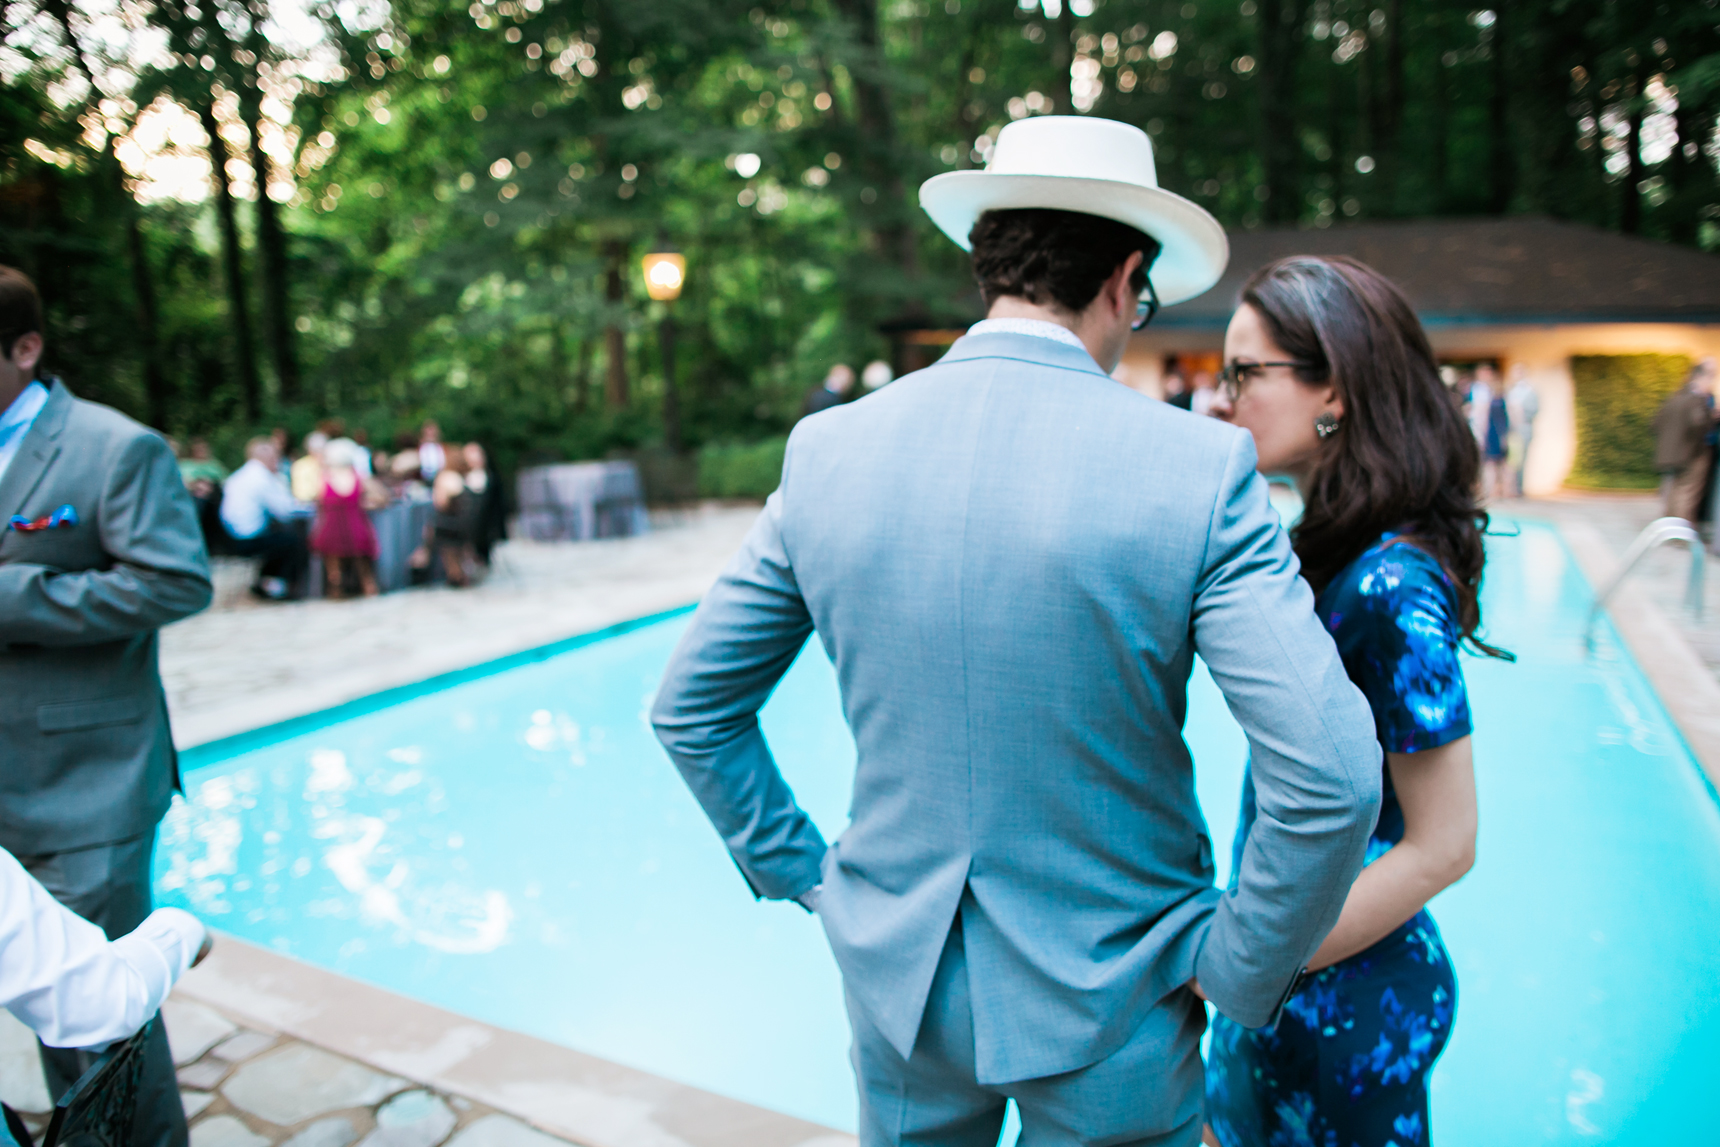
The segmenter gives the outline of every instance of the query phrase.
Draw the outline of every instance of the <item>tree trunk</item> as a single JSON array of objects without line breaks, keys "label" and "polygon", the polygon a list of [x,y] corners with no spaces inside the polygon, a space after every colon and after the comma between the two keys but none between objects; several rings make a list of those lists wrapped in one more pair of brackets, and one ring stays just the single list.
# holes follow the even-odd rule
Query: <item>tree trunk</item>
[{"label": "tree trunk", "polygon": [[1641,156],[1641,129],[1644,116],[1643,75],[1640,65],[1627,94],[1631,102],[1626,144],[1628,165],[1625,175],[1620,215],[1620,231],[1626,234],[1636,234],[1641,231],[1642,209],[1640,184],[1645,179],[1645,170]]},{"label": "tree trunk", "polygon": [[[256,237],[261,273],[263,324],[278,385],[278,399],[283,405],[297,402],[302,394],[290,295],[287,238],[280,220],[279,206],[268,196],[269,164],[260,140],[262,119],[255,64],[239,84],[240,110],[250,136],[249,159],[258,193],[256,211]],[[260,59],[263,40],[260,34],[251,37],[253,51]]]},{"label": "tree trunk", "polygon": [[1259,90],[1264,185],[1267,193],[1262,214],[1267,222],[1291,222],[1299,215],[1295,192],[1296,165],[1294,108],[1296,33],[1301,23],[1298,0],[1260,0]]},{"label": "tree trunk", "polygon": [[1700,141],[1702,120],[1712,121],[1711,116],[1699,116],[1694,108],[1681,103],[1674,115],[1679,140],[1664,171],[1672,194],[1666,211],[1660,213],[1667,227],[1668,238],[1677,243],[1696,246],[1699,234],[1699,211],[1706,196],[1703,192],[1712,185],[1699,151],[1695,160],[1687,157],[1684,150],[1691,141]]},{"label": "tree trunk", "polygon": [[[137,340],[141,355],[149,424],[161,429],[167,428],[169,383],[161,358],[159,330],[159,311],[138,216],[138,205],[125,185],[125,172],[117,154],[117,136],[104,131],[105,141],[102,163],[109,191],[124,220],[128,260],[137,312]],[[70,20],[70,8],[66,0],[44,0],[44,5],[58,24],[76,63],[90,88],[91,108],[98,116],[101,93]]]},{"label": "tree trunk", "polygon": [[221,233],[224,274],[228,293],[230,317],[245,416],[254,421],[261,415],[261,395],[257,371],[235,208],[226,170],[229,153],[210,103],[204,100],[198,107],[199,117],[208,137],[213,184]]},{"label": "tree trunk", "polygon": [[885,64],[880,42],[876,0],[832,0],[837,10],[850,24],[857,52],[849,67],[855,102],[856,123],[862,150],[863,171],[882,199],[875,212],[872,229],[886,258],[901,268],[908,278],[918,278],[918,260],[897,149],[897,130],[885,81]]},{"label": "tree trunk", "polygon": [[1049,94],[1054,114],[1063,115],[1075,114],[1072,99],[1072,75],[1074,28],[1074,17],[1068,0],[1063,1],[1056,19],[1050,22],[1052,80]]},{"label": "tree trunk", "polygon": [[1429,151],[1429,183],[1431,187],[1433,211],[1438,214],[1450,211],[1448,180],[1451,83],[1448,69],[1444,62],[1439,43],[1434,43],[1434,81],[1431,94],[1431,139]]},{"label": "tree trunk", "polygon": [[1492,68],[1492,88],[1490,104],[1491,158],[1490,168],[1492,177],[1490,210],[1496,214],[1504,214],[1509,208],[1515,192],[1515,158],[1510,139],[1510,105],[1509,86],[1510,74],[1507,64],[1507,36],[1508,0],[1500,0],[1495,6],[1495,21],[1491,28]]},{"label": "tree trunk", "polygon": [[[607,369],[605,399],[611,409],[625,408],[629,402],[629,385],[626,358],[626,337],[620,325],[612,320],[605,328]],[[626,245],[616,239],[605,244],[609,262],[606,284],[606,297],[613,310],[618,310],[625,299],[625,289],[622,269],[626,254]]]},{"label": "tree trunk", "polygon": [[1403,0],[1389,0],[1386,6],[1387,22],[1383,73],[1379,103],[1379,122],[1377,143],[1383,199],[1389,211],[1396,213],[1401,207],[1399,201],[1402,180],[1400,148],[1405,99],[1405,37]]},{"label": "tree trunk", "polygon": [[594,339],[586,337],[581,339],[578,357],[577,372],[574,379],[574,406],[576,411],[584,412],[590,408],[591,369],[594,345]]}]

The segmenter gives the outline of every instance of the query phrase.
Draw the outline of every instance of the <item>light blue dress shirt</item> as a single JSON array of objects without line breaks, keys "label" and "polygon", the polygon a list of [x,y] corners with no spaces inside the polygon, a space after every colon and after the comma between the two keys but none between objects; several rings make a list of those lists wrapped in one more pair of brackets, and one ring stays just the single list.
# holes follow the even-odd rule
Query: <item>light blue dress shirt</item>
[{"label": "light blue dress shirt", "polygon": [[3,480],[12,460],[49,397],[49,390],[40,381],[32,381],[0,416],[0,480]]}]

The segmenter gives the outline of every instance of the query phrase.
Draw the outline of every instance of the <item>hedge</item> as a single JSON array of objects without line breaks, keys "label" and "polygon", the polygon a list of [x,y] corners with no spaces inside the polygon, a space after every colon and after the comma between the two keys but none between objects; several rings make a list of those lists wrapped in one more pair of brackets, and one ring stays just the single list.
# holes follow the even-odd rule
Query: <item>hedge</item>
[{"label": "hedge", "polygon": [[1571,485],[1605,489],[1653,489],[1660,480],[1654,466],[1655,444],[1653,420],[1662,402],[1681,385],[1692,364],[1684,355],[1637,354],[1601,356],[1573,356],[1571,361],[1577,431],[1576,457],[1569,480]]},{"label": "hedge", "polygon": [[785,436],[750,444],[710,444],[701,449],[698,455],[698,492],[702,497],[764,499],[774,492],[779,483],[787,440]]}]

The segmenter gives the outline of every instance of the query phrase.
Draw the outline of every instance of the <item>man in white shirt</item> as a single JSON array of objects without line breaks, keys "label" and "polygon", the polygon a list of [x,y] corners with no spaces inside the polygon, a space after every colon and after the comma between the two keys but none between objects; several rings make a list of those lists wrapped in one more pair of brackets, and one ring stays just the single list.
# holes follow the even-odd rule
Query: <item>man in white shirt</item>
[{"label": "man in white shirt", "polygon": [[152,1017],[179,978],[207,954],[210,939],[200,920],[181,909],[163,908],[150,913],[134,930],[112,941],[96,926],[60,904],[10,853],[0,849],[0,1004],[33,1030],[48,1047],[82,1049],[93,1054],[132,1035]]},{"label": "man in white shirt", "polygon": [[310,505],[297,501],[278,475],[280,461],[276,446],[270,439],[258,437],[247,444],[247,461],[224,484],[220,516],[230,540],[230,550],[240,556],[262,558],[251,593],[267,600],[285,600],[298,591],[308,564],[308,551],[304,540],[290,525],[292,519],[312,513]]}]

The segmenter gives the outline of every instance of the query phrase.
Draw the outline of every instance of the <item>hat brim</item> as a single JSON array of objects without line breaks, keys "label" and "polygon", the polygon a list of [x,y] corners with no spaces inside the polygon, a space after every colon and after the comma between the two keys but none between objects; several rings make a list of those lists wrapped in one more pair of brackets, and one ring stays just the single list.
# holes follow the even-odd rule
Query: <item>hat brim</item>
[{"label": "hat brim", "polygon": [[965,250],[971,249],[967,236],[980,215],[989,210],[1040,208],[1086,213],[1129,224],[1159,242],[1162,250],[1150,269],[1151,282],[1163,305],[1174,304],[1202,294],[1218,282],[1228,264],[1229,248],[1224,229],[1210,213],[1183,197],[1161,189],[1116,181],[1077,177],[957,171],[934,176],[920,188],[920,204],[937,226]]}]

